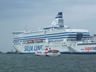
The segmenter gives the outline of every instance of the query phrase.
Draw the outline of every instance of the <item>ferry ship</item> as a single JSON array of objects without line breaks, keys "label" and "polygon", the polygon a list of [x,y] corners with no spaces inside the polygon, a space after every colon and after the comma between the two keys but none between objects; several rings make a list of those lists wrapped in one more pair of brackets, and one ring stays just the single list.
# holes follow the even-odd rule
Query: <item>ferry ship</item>
[{"label": "ferry ship", "polygon": [[58,50],[60,50],[58,51],[62,54],[69,53],[67,54],[72,53],[82,53],[80,54],[85,53],[96,53],[96,41],[92,39],[92,37],[89,32],[88,30],[84,29],[73,29],[69,27],[64,25],[63,13],[62,12],[58,12],[58,13],[54,20],[51,24],[50,26],[46,27],[41,30],[36,31],[32,32],[34,31],[27,32],[23,31],[25,32],[13,32],[14,37],[13,40],[13,46],[16,50],[17,51],[22,54],[35,54],[35,52],[39,51],[43,51],[47,49]]}]

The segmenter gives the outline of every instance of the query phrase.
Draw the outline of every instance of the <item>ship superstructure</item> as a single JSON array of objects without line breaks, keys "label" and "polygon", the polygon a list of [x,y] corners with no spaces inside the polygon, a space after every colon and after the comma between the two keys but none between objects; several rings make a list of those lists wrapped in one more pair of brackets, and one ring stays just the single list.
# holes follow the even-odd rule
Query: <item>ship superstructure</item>
[{"label": "ship superstructure", "polygon": [[[91,37],[89,32],[87,31],[89,30],[81,29],[72,29],[64,25],[63,15],[62,12],[58,12],[57,16],[56,16],[54,21],[52,22],[51,26],[44,28],[42,30],[34,32],[30,31],[31,32],[13,32],[13,33],[15,36],[13,41],[13,45],[16,50],[20,53],[33,53],[33,55],[36,51],[41,50],[43,50],[47,48],[50,49],[56,49],[60,51],[62,53],[87,53],[91,51],[92,52],[96,52],[95,51],[95,45],[96,47],[95,43],[89,42]],[[91,46],[94,49],[93,50],[93,51],[92,50],[88,50],[86,49]],[[88,45],[89,45],[90,45],[89,47]]]}]

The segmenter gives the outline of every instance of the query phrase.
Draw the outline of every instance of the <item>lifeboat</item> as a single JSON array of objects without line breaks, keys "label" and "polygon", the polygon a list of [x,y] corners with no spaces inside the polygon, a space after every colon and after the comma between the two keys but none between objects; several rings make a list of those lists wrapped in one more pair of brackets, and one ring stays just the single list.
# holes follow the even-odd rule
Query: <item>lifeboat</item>
[{"label": "lifeboat", "polygon": [[27,40],[28,43],[30,43],[34,42],[34,40]]},{"label": "lifeboat", "polygon": [[39,42],[43,42],[43,40],[41,39],[36,39],[34,40],[27,40],[27,43]]},{"label": "lifeboat", "polygon": [[47,54],[45,55],[48,56],[59,56],[60,55],[60,51],[58,50],[49,50]]}]

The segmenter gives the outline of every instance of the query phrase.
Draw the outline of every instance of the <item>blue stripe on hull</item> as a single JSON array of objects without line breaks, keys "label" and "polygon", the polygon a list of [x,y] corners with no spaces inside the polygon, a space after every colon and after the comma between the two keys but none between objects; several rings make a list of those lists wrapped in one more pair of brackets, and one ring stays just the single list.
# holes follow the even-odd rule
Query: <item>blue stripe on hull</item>
[{"label": "blue stripe on hull", "polygon": [[21,54],[36,54],[34,53],[18,53]]},{"label": "blue stripe on hull", "polygon": [[96,54],[96,52],[59,52],[62,54]]},{"label": "blue stripe on hull", "polygon": [[[96,52],[59,52],[62,54],[96,54]],[[36,54],[34,53],[18,53],[21,54]]]}]

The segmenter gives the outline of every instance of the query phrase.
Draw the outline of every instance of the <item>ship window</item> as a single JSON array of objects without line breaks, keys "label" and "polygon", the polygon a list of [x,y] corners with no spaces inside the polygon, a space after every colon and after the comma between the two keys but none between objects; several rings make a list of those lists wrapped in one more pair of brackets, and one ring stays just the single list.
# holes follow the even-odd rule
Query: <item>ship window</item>
[{"label": "ship window", "polygon": [[82,40],[83,34],[81,33],[77,33],[76,40],[78,41]]}]

